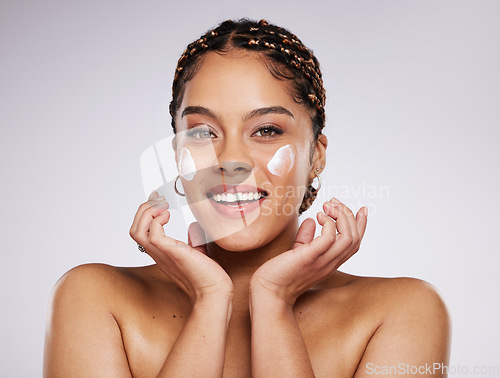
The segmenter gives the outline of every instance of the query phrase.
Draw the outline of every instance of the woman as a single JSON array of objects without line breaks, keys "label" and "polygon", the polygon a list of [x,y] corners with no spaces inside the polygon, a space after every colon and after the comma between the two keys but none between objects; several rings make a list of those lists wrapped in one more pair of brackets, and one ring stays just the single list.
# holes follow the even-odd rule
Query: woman
[{"label": "woman", "polygon": [[188,245],[164,235],[163,226],[169,223],[168,203],[155,192],[138,210],[129,234],[157,263],[147,267],[121,268],[98,264],[82,265],[65,274],[55,288],[47,332],[44,371],[46,377],[89,376],[121,377],[222,376],[344,377],[398,374],[402,376],[418,373],[441,377],[449,355],[449,321],[445,306],[433,288],[423,281],[406,278],[389,279],[351,276],[336,270],[358,250],[368,221],[366,207],[354,213],[334,197],[323,205],[323,211],[316,215],[322,234],[314,239],[315,221],[307,218],[299,225],[298,216],[313,202],[320,185],[320,175],[325,166],[327,139],[323,133],[325,96],[318,61],[294,34],[266,22],[226,21],[188,46],[179,60],[173,84],[173,98],[170,108],[175,136],[173,146],[179,171],[174,188],[179,195],[185,195],[197,220],[188,228]]}]

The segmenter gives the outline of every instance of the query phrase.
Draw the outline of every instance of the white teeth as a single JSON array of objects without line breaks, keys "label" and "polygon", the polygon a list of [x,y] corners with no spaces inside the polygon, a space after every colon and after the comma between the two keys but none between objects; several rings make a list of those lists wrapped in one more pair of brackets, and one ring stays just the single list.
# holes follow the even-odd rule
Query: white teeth
[{"label": "white teeth", "polygon": [[257,200],[265,196],[265,194],[263,193],[240,193],[238,192],[234,193],[228,193],[216,194],[211,198],[217,202],[229,202],[227,203],[242,201],[250,201]]}]

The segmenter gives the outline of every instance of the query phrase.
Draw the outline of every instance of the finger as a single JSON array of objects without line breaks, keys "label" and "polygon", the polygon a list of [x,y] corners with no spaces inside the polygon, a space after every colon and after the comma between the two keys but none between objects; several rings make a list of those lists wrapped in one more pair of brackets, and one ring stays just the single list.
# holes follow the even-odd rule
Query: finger
[{"label": "finger", "polygon": [[[322,234],[326,234],[330,233],[335,235],[335,242],[329,246],[319,258],[321,259],[326,266],[331,266],[332,262],[339,262],[347,254],[351,252],[350,244],[346,243],[346,237],[341,232],[337,233],[336,232],[339,227],[339,225],[342,226],[342,222],[347,223],[346,216],[338,208],[331,203],[327,202],[324,207],[328,215],[324,214],[317,220],[321,223],[325,223]],[[352,239],[351,234],[341,227],[339,231],[342,231],[348,235],[347,239]],[[332,223],[331,229],[329,229],[330,225],[328,223]],[[338,219],[335,223],[334,219]]]},{"label": "finger", "polygon": [[324,206],[330,218],[336,219],[336,226],[339,232],[336,236],[336,242],[323,254],[325,261],[334,261],[338,262],[343,259],[351,253],[353,253],[354,240],[350,229],[351,227],[348,220],[347,214],[341,210],[341,204],[333,202],[327,202],[327,206]]},{"label": "finger", "polygon": [[141,218],[145,211],[147,211],[150,207],[154,207],[158,208],[167,209],[169,205],[164,196],[159,196],[157,192],[153,191],[149,197],[147,202],[140,205],[138,210],[136,213],[131,227],[129,233],[133,239],[136,232]]},{"label": "finger", "polygon": [[335,223],[332,219],[321,212],[316,215],[319,224],[323,227],[321,230],[321,235],[314,239],[308,244],[295,244],[298,246],[294,250],[296,253],[301,254],[306,258],[306,263],[313,263],[317,261],[318,257],[327,251],[335,242]]},{"label": "finger", "polygon": [[357,211],[356,219],[358,230],[359,239],[357,243],[354,247],[347,250],[348,253],[344,253],[340,262],[338,263],[337,268],[343,264],[355,254],[359,249],[359,244],[360,244],[365,232],[367,221],[367,217],[365,214],[364,209],[368,209],[365,207]]},{"label": "finger", "polygon": [[336,241],[336,231],[335,222],[329,217],[320,211],[317,215],[318,223],[322,226],[321,235],[316,238],[310,242],[307,248],[311,249],[311,255],[316,257],[326,252]]},{"label": "finger", "polygon": [[359,246],[363,237],[366,228],[367,218],[365,214],[364,209],[368,209],[365,207],[359,210],[355,217],[350,208],[340,202],[336,199],[332,197],[332,202],[337,203],[339,208],[342,212],[346,214],[350,227],[353,243],[354,244]]},{"label": "finger", "polygon": [[303,244],[307,244],[311,242],[314,238],[315,231],[316,227],[316,224],[312,218],[307,218],[307,219],[303,221],[298,230],[297,233],[295,240],[294,247],[295,248],[299,245]]},{"label": "finger", "polygon": [[333,260],[330,264],[331,269],[337,269],[353,256],[359,249],[357,248],[351,248],[344,251],[338,255],[339,258]]},{"label": "finger", "polygon": [[193,221],[188,228],[188,244],[195,249],[205,254],[206,254],[206,239],[205,234],[199,223]]},{"label": "finger", "polygon": [[360,238],[360,242],[363,238],[366,230],[367,222],[368,208],[364,205],[358,212],[356,216],[358,231]]},{"label": "finger", "polygon": [[191,248],[186,244],[173,238],[166,236],[164,231],[163,226],[166,222],[170,216],[169,212],[165,212],[151,221],[150,226],[147,242],[157,249],[163,252],[167,252],[169,257],[172,258],[179,257],[179,253],[183,253],[180,251],[182,250],[190,249]]},{"label": "finger", "polygon": [[336,226],[338,231],[340,235],[337,236],[337,244],[340,244],[345,247],[347,245],[351,244],[353,240],[353,237],[348,217],[346,213],[342,208],[344,205],[338,202],[327,202],[324,207],[328,216],[336,220]]},{"label": "finger", "polygon": [[324,236],[328,236],[333,237],[334,241],[336,239],[337,231],[337,225],[335,221],[329,216],[322,212],[318,212],[317,217],[318,223],[322,226],[321,235]]},{"label": "finger", "polygon": [[358,242],[359,240],[359,236],[357,224],[354,215],[348,206],[344,204],[337,199],[333,197],[330,201],[330,203],[337,205],[338,209],[345,214],[350,227],[350,231],[354,242]]},{"label": "finger", "polygon": [[129,233],[132,238],[134,238],[133,234],[134,235],[137,229],[138,224],[141,217],[145,210],[146,210],[150,207],[148,203],[149,202],[145,202],[140,205],[134,217],[134,219],[130,229]]},{"label": "finger", "polygon": [[168,216],[164,216],[160,218],[163,221],[162,226],[168,222],[170,215],[170,213],[165,209],[158,208],[154,207],[150,207],[144,211],[137,225],[133,238],[135,240],[140,244],[144,246],[143,242],[144,243],[148,242],[149,236],[149,232],[151,223],[157,216],[168,214]]}]

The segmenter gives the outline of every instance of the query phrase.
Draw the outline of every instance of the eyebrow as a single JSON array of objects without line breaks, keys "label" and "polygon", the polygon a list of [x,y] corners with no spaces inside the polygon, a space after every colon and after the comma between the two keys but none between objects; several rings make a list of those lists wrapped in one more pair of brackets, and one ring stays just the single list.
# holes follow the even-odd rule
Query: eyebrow
[{"label": "eyebrow", "polygon": [[[281,106],[273,106],[269,107],[259,108],[252,111],[245,115],[244,120],[247,120],[256,117],[263,116],[269,114],[282,114],[290,116],[292,118],[294,118],[294,114],[287,109]],[[183,111],[181,115],[181,119],[187,115],[195,114],[204,115],[216,119],[220,119],[214,112],[207,108],[200,106],[187,106]]]},{"label": "eyebrow", "polygon": [[219,118],[216,114],[209,109],[201,106],[187,106],[183,111],[181,115],[181,119],[187,115],[194,114],[204,115],[212,118],[217,119]]},{"label": "eyebrow", "polygon": [[291,112],[287,109],[281,106],[273,106],[271,107],[267,107],[256,109],[248,113],[244,118],[245,120],[252,119],[250,118],[261,116],[269,114],[284,114],[294,118],[294,116],[292,112]]}]

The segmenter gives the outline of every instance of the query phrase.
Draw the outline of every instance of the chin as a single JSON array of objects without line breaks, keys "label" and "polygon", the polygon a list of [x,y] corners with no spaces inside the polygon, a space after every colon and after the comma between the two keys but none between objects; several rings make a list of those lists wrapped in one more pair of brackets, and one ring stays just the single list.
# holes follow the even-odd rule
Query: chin
[{"label": "chin", "polygon": [[243,252],[252,250],[257,249],[266,245],[272,240],[265,240],[260,238],[254,237],[256,236],[250,233],[245,229],[230,235],[229,235],[214,241],[219,247],[227,251],[239,252]]}]

